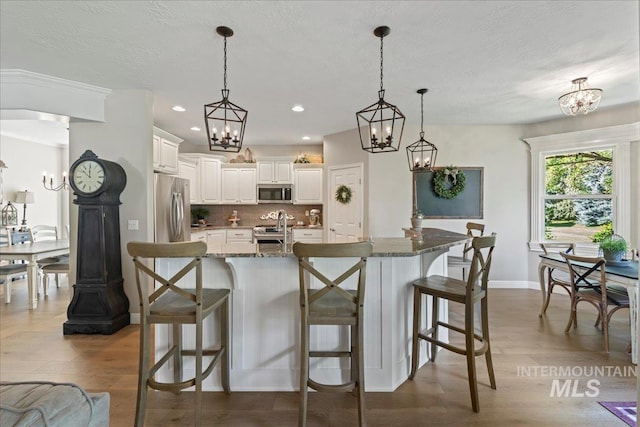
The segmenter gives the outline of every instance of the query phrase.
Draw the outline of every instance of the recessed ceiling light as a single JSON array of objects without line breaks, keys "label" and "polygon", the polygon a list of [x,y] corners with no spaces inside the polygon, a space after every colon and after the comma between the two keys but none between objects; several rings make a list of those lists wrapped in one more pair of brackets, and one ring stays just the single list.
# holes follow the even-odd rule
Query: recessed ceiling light
[{"label": "recessed ceiling light", "polygon": [[193,131],[199,131],[202,129],[199,127],[196,126],[189,128]]},{"label": "recessed ceiling light", "polygon": [[295,105],[292,107],[292,111],[296,112],[300,112],[304,111],[304,107],[300,105]]},{"label": "recessed ceiling light", "polygon": [[179,112],[183,112],[187,110],[183,107],[179,105],[176,105],[172,107],[172,110]]},{"label": "recessed ceiling light", "polygon": [[305,140],[309,140],[312,139],[308,136],[303,136],[302,139]]}]

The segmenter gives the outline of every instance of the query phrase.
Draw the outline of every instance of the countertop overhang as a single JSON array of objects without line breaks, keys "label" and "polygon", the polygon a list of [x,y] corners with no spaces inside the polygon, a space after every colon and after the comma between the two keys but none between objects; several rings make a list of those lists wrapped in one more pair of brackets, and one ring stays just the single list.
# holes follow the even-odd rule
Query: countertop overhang
[{"label": "countertop overhang", "polygon": [[[435,228],[423,228],[421,237],[408,238],[392,237],[374,237],[372,242],[373,246],[372,257],[404,257],[413,256],[428,252],[432,252],[445,249],[472,240],[468,235]],[[287,248],[287,252],[283,251],[282,245],[270,243],[265,244],[245,243],[221,243],[208,245],[207,256],[216,258],[239,257],[296,257],[291,251],[291,244]]]}]

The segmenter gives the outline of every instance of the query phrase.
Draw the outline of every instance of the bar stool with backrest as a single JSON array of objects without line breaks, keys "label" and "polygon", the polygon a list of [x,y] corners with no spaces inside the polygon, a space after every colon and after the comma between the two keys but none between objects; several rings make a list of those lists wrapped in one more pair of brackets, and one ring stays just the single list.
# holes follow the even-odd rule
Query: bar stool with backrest
[{"label": "bar stool with backrest", "polygon": [[[561,254],[568,264],[571,284],[571,313],[565,332],[568,333],[572,325],[577,328],[576,308],[578,303],[584,301],[588,302],[596,308],[598,315],[594,326],[596,327],[602,321],[602,331],[604,335],[604,346],[605,352],[609,353],[609,338],[608,327],[612,316],[618,309],[630,307],[627,290],[607,285],[605,267],[606,262],[604,258],[579,256],[563,253]],[[609,312],[609,306],[613,308]]]},{"label": "bar stool with backrest", "polygon": [[[547,268],[547,294],[541,315],[545,313],[549,305],[552,292],[555,286],[558,286],[565,290],[570,297],[571,295],[571,287],[569,274],[562,271],[557,271],[552,268]],[[549,252],[559,252],[569,253],[573,252],[573,243],[548,242],[546,243],[539,243],[541,248],[545,254],[549,254]]]},{"label": "bar stool with backrest", "polygon": [[[12,263],[4,261],[0,261],[0,283],[4,284],[5,301],[8,305],[11,301],[12,285],[12,281],[14,278],[27,275],[27,264],[23,263]],[[0,247],[4,247],[12,245],[11,234],[11,230],[4,227],[0,227]]]},{"label": "bar stool with backrest", "polygon": [[[202,257],[206,254],[207,246],[203,241],[193,242],[161,243],[129,242],[127,248],[133,259],[140,302],[140,354],[138,390],[135,425],[139,427],[144,425],[145,412],[147,397],[147,388],[177,393],[189,387],[195,386],[195,425],[201,426],[202,382],[210,374],[217,363],[221,362],[222,388],[229,394],[229,339],[228,332],[229,300],[230,289],[203,289],[202,264]],[[153,354],[151,350],[151,324],[171,324],[173,328],[173,341],[170,349],[150,368],[150,360]],[[203,320],[218,309],[219,313],[221,345],[218,349],[203,349]],[[190,258],[189,262],[170,278],[163,277],[156,271],[147,266],[147,261],[152,262],[164,258]],[[195,324],[195,349],[187,350],[182,347],[182,326],[186,324]],[[159,382],[154,377],[155,373],[173,357],[174,382]],[[184,356],[195,356],[195,376],[186,380],[182,380],[182,360]],[[161,285],[149,295],[149,277]],[[214,356],[209,364],[203,371],[202,356]],[[183,281],[195,282],[195,287],[182,287],[178,285]]]},{"label": "bar stool with backrest", "polygon": [[[299,413],[299,426],[306,426],[308,387],[318,391],[331,392],[352,392],[356,395],[360,427],[366,425],[364,391],[363,320],[367,257],[371,255],[372,247],[371,242],[315,244],[296,242],[293,246],[293,252],[299,259],[299,274],[301,321],[300,404]],[[309,377],[309,357],[350,357],[350,381],[343,384],[330,385],[318,383]],[[348,350],[336,351],[310,351],[310,329],[311,325],[342,325],[350,327],[350,344]],[[315,266],[312,258],[359,258],[355,264],[332,281]],[[341,285],[353,275],[357,281],[355,289],[344,289]],[[321,287],[311,287],[315,284]]]},{"label": "bar stool with backrest", "polygon": [[[447,261],[448,268],[462,268],[462,281],[466,280],[466,271],[470,268],[471,262],[471,242],[467,242],[464,246],[462,256],[448,256]],[[467,236],[472,237],[483,236],[485,225],[478,223],[469,222],[466,224],[467,232]]]},{"label": "bar stool with backrest", "polygon": [[[430,343],[430,361],[435,362],[438,346],[442,347],[459,354],[465,355],[467,359],[468,377],[473,410],[479,413],[479,404],[476,373],[475,357],[485,354],[491,388],[496,390],[496,385],[491,356],[488,319],[488,303],[487,286],[496,236],[494,232],[491,236],[474,237],[471,246],[473,252],[469,274],[466,282],[456,279],[438,275],[434,275],[419,279],[413,282],[414,292],[414,304],[411,371],[409,377],[411,381],[414,377],[419,365],[419,340],[425,340]],[[438,320],[439,298],[464,305],[464,326],[462,327]],[[464,334],[465,340],[464,348],[438,340],[439,327],[444,327],[450,330]],[[433,302],[431,328],[421,330],[422,295],[432,296]],[[477,302],[480,302],[481,332],[476,334],[474,322],[474,309]],[[476,339],[481,344],[481,348],[476,348]]]}]

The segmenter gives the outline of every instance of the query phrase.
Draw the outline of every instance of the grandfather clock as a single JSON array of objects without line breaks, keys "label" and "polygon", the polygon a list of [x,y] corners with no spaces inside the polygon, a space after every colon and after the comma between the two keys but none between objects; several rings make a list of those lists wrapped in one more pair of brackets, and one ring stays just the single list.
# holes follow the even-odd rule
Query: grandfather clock
[{"label": "grandfather clock", "polygon": [[126,175],[124,170],[119,164],[98,158],[92,151],[87,150],[70,167],[70,184],[76,196],[74,202],[78,207],[78,221],[76,282],[73,286],[73,298],[67,310],[68,319],[63,326],[63,335],[76,334],[112,334],[130,323],[129,302],[123,288],[120,241],[119,208],[120,202],[119,197],[126,185]]}]

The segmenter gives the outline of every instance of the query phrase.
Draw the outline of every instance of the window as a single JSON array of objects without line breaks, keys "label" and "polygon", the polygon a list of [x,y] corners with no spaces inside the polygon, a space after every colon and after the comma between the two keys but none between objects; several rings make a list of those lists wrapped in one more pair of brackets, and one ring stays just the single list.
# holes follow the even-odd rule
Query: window
[{"label": "window", "polygon": [[567,242],[592,241],[593,236],[604,228],[613,226],[613,193],[612,189],[613,177],[613,149],[592,151],[576,151],[548,154],[544,156],[545,193],[544,204],[544,240]]},{"label": "window", "polygon": [[591,241],[592,236],[601,228],[611,223],[614,231],[629,240],[631,227],[631,205],[630,172],[631,166],[630,143],[639,139],[639,123],[538,137],[526,138],[531,150],[531,202],[530,247],[537,249],[537,243],[550,240],[562,242]]}]

